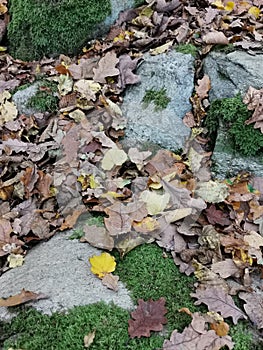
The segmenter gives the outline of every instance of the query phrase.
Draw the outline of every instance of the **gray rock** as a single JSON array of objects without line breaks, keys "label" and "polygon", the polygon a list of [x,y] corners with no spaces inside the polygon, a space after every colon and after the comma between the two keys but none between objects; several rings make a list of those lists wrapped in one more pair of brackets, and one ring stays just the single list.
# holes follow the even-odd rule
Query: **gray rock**
[{"label": "gray rock", "polygon": [[17,108],[19,113],[22,114],[29,115],[33,114],[37,112],[34,108],[28,107],[27,104],[30,98],[34,96],[36,93],[37,92],[39,83],[37,82],[22,90],[18,90],[13,96],[12,99],[15,104]]},{"label": "gray rock", "polygon": [[211,83],[211,88],[209,94],[209,98],[211,101],[216,99],[235,96],[239,91],[243,96],[247,89],[251,86],[258,89],[263,86],[263,53],[254,56],[242,51],[235,51],[228,54],[217,52],[210,53],[204,60],[204,73],[210,77]]},{"label": "gray rock", "polygon": [[256,176],[263,177],[263,159],[262,154],[252,157],[245,157],[235,152],[232,148],[228,139],[228,134],[226,130],[221,126],[218,131],[217,138],[215,146],[212,157],[213,166],[212,167],[212,173],[215,177],[219,179],[223,179],[227,177],[231,177],[235,175],[240,171],[244,170],[250,172]]},{"label": "gray rock", "polygon": [[[152,56],[147,53],[144,56],[144,60],[137,70],[137,74],[141,76],[141,83],[129,87],[126,90],[122,107],[123,114],[128,120],[126,132],[126,138],[136,141],[154,143],[171,150],[176,150],[183,148],[185,141],[189,135],[190,129],[183,124],[182,119],[187,111],[191,111],[191,105],[189,99],[191,97],[194,85],[194,60],[192,56],[171,51],[168,53]],[[151,102],[147,107],[142,101],[147,90],[153,89],[158,91],[165,87],[167,96],[171,99],[166,109],[155,111],[155,105]]]},{"label": "gray rock", "polygon": [[[113,302],[117,305],[126,309],[131,309],[133,305],[128,291],[120,281],[119,284],[119,291],[115,292],[102,285],[102,281],[90,272],[89,256],[98,255],[102,252],[86,243],[80,243],[76,240],[70,240],[66,239],[73,233],[67,233],[59,233],[48,241],[40,244],[27,253],[23,266],[8,271],[0,277],[0,297],[7,297],[18,293],[24,288],[31,291],[46,294],[49,298],[29,303],[29,305],[46,314],[50,314],[56,311],[61,311],[66,310],[78,305],[85,305],[102,301],[107,303]],[[14,316],[14,313],[10,313],[6,307],[0,309],[0,319],[5,320],[9,319]]]},{"label": "gray rock", "polygon": [[[204,61],[204,72],[211,78],[211,89],[209,93],[209,97],[210,101],[217,99],[233,97],[240,92],[242,96],[246,93],[247,89],[252,86],[258,89],[263,88],[263,53],[253,56],[241,51],[236,51],[227,54],[216,52],[210,53]],[[246,157],[239,154],[232,148],[228,140],[228,135],[223,124],[218,129],[215,146],[212,157],[213,165],[213,175],[218,178],[222,178],[235,175],[241,170],[245,170],[250,172],[257,176],[263,176],[263,160],[262,153],[254,157]]]}]

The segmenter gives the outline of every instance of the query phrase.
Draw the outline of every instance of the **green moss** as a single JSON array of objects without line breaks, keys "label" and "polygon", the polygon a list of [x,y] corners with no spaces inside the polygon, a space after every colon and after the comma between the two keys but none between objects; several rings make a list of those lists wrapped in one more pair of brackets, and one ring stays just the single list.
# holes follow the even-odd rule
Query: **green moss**
[{"label": "green moss", "polygon": [[51,82],[47,80],[44,80],[40,81],[38,86],[38,90],[35,95],[30,98],[27,104],[27,107],[31,107],[40,112],[54,112],[57,110],[58,106],[58,97],[56,96],[57,90],[57,85],[53,82]]},{"label": "green moss", "polygon": [[45,55],[60,54],[60,53],[71,54],[76,54],[86,43],[97,24],[104,20],[111,10],[111,5],[109,0],[102,1],[92,0],[11,0],[11,5],[9,5],[9,11],[11,16],[11,20],[8,29],[8,37],[10,54],[17,58],[28,60],[38,59]]},{"label": "green moss", "polygon": [[185,54],[190,54],[194,57],[196,57],[198,53],[198,50],[196,46],[192,44],[180,44],[176,46],[175,45],[175,50],[178,52]]},{"label": "green moss", "polygon": [[232,52],[236,50],[234,45],[233,44],[223,45],[218,45],[220,44],[216,45],[212,48],[213,51],[217,51],[226,53],[227,54]]},{"label": "green moss", "polygon": [[255,156],[263,147],[263,135],[259,129],[254,129],[253,125],[246,125],[245,121],[252,116],[252,112],[247,110],[247,106],[243,103],[240,94],[235,97],[216,100],[212,102],[208,112],[205,124],[214,139],[221,122],[228,135],[228,141],[233,149],[242,155],[247,156]]},{"label": "green moss", "polygon": [[145,4],[145,0],[134,0],[134,3],[135,7],[141,6],[141,5]]},{"label": "green moss", "polygon": [[87,217],[83,217],[79,222],[76,228],[72,230],[73,232],[69,239],[79,239],[84,236],[84,232],[82,227],[85,225],[89,225],[90,226],[94,225],[100,227],[104,227],[104,219],[105,215],[100,214],[102,213],[95,214],[97,213],[93,213],[92,215],[88,213]]},{"label": "green moss", "polygon": [[145,94],[142,101],[146,107],[148,106],[150,102],[153,102],[155,106],[155,111],[158,111],[166,108],[168,104],[171,100],[167,95],[166,93],[166,89],[164,88],[159,89],[161,90],[156,90],[152,88],[153,89],[146,90]]},{"label": "green moss", "polygon": [[[83,350],[83,342],[84,336],[96,329],[96,334],[94,342],[89,349],[94,350],[106,349],[111,350],[146,350],[161,349],[164,339],[169,337],[171,331],[175,329],[181,331],[192,321],[189,315],[177,312],[180,307],[188,307],[191,311],[206,310],[205,307],[194,306],[194,302],[189,295],[192,290],[195,279],[181,274],[170,256],[163,258],[162,249],[154,244],[138,246],[120,261],[118,252],[113,252],[117,260],[117,268],[115,272],[130,290],[135,303],[140,297],[147,301],[150,297],[154,300],[164,296],[166,301],[168,323],[162,334],[153,332],[150,338],[130,339],[128,333],[128,321],[131,313],[114,305],[106,305],[102,302],[91,305],[76,307],[65,314],[56,313],[51,316],[43,315],[34,310],[23,307],[21,313],[9,323],[0,324],[0,344],[6,350],[11,347],[15,349],[40,350],[63,350],[68,349]],[[246,322],[230,327],[230,333],[236,343],[235,350],[241,350],[260,349],[255,347]],[[5,343],[1,344],[1,338]]]}]

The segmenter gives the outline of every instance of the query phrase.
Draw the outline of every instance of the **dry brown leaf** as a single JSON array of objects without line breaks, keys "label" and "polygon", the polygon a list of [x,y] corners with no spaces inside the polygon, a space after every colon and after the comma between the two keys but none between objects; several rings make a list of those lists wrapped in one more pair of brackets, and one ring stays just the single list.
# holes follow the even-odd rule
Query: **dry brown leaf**
[{"label": "dry brown leaf", "polygon": [[224,34],[225,33],[217,31],[213,31],[208,33],[203,36],[203,41],[207,44],[216,44],[225,45],[229,44],[229,42],[227,38]]},{"label": "dry brown leaf", "polygon": [[243,292],[239,293],[239,297],[247,303],[244,306],[246,313],[252,322],[256,325],[258,329],[262,329],[263,327],[263,299],[261,295],[255,292],[250,293],[246,293]]},{"label": "dry brown leaf", "polygon": [[111,273],[107,273],[102,279],[102,284],[106,286],[108,288],[116,292],[118,291],[118,286],[119,276],[114,275]]},{"label": "dry brown leaf", "polygon": [[196,312],[192,314],[192,320],[190,325],[184,329],[182,333],[180,333],[176,330],[173,331],[171,335],[170,340],[165,340],[163,346],[163,350],[186,350],[190,349],[207,350],[211,350],[220,349],[224,346],[228,346],[229,349],[233,349],[234,347],[231,337],[227,336],[218,336],[214,330],[207,330],[206,324],[207,322],[206,315],[202,315]]},{"label": "dry brown leaf", "polygon": [[235,304],[231,296],[226,293],[223,289],[219,288],[208,288],[204,290],[197,290],[196,293],[191,293],[191,296],[198,299],[195,303],[195,305],[200,305],[202,302],[208,306],[209,311],[215,311],[221,314],[223,318],[232,317],[234,325],[240,319],[247,319],[247,317]]},{"label": "dry brown leaf", "polygon": [[82,242],[87,242],[93,246],[96,247],[100,249],[105,249],[110,251],[113,249],[114,245],[114,241],[112,237],[109,234],[104,227],[100,227],[93,225],[86,225],[82,228],[85,234],[80,240]]},{"label": "dry brown leaf", "polygon": [[211,87],[211,84],[210,79],[208,75],[204,75],[204,77],[203,78],[198,80],[196,88],[195,87],[196,92],[201,100],[208,96],[208,93]]},{"label": "dry brown leaf", "polygon": [[30,301],[33,301],[41,299],[45,299],[48,297],[41,293],[37,293],[30,291],[28,291],[24,289],[22,289],[22,291],[18,294],[11,296],[5,299],[1,298],[0,299],[0,306],[4,307],[8,307],[13,306],[20,305]]},{"label": "dry brown leaf", "polygon": [[89,348],[90,346],[93,342],[95,338],[96,332],[96,330],[92,331],[94,332],[91,332],[88,334],[84,336],[84,346],[85,348]]},{"label": "dry brown leaf", "polygon": [[99,60],[97,68],[93,68],[94,75],[93,79],[95,82],[102,83],[106,83],[106,78],[109,77],[113,77],[119,75],[119,69],[115,68],[118,63],[119,63],[119,59],[117,57],[115,52],[114,51],[110,51],[106,53],[106,55]]}]

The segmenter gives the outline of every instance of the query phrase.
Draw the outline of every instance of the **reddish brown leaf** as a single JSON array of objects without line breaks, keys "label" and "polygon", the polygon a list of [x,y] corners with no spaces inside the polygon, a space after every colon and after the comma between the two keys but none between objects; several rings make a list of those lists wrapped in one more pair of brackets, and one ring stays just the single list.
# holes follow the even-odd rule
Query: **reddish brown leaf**
[{"label": "reddish brown leaf", "polygon": [[148,302],[141,299],[138,300],[138,306],[136,310],[131,313],[132,319],[128,320],[129,326],[128,331],[131,338],[137,337],[140,338],[141,336],[150,337],[150,331],[161,331],[163,328],[163,324],[167,324],[167,318],[163,316],[167,313],[167,309],[165,307],[165,298],[161,297],[158,301],[153,301],[151,298]]},{"label": "reddish brown leaf", "polygon": [[213,224],[218,224],[223,226],[227,226],[231,224],[231,220],[227,217],[229,216],[221,210],[217,210],[215,205],[213,203],[210,207],[205,210],[206,215],[208,220],[210,224],[215,225]]},{"label": "reddish brown leaf", "polygon": [[11,296],[6,299],[0,298],[0,307],[7,307],[14,306],[26,303],[27,302],[42,299],[44,299],[48,297],[41,293],[37,293],[30,291],[28,291],[24,289],[22,289],[22,290],[20,293],[13,296]]}]

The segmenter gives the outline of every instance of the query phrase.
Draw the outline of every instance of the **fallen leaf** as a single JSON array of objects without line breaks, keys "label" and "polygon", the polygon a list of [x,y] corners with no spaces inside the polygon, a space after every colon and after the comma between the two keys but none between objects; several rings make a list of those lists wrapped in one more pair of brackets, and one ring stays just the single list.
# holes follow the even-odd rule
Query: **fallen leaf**
[{"label": "fallen leaf", "polygon": [[90,346],[93,342],[96,334],[96,330],[92,331],[94,332],[91,332],[88,334],[84,336],[84,346],[85,348],[89,348]]},{"label": "fallen leaf", "polygon": [[149,49],[151,50],[149,51],[151,55],[158,55],[166,52],[172,47],[173,43],[173,41],[171,41],[167,42],[167,43],[153,49]]},{"label": "fallen leaf", "polygon": [[234,325],[240,319],[247,319],[247,317],[235,304],[231,296],[226,293],[223,289],[219,288],[208,288],[204,290],[197,290],[196,293],[191,293],[191,296],[198,299],[195,303],[195,305],[200,305],[202,302],[208,306],[209,311],[215,311],[221,314],[223,318],[232,317]]},{"label": "fallen leaf", "polygon": [[163,297],[155,301],[151,299],[147,301],[140,299],[138,301],[138,306],[136,310],[131,313],[132,320],[131,318],[128,322],[129,324],[128,331],[130,338],[138,337],[139,338],[143,336],[146,337],[150,337],[150,331],[161,331],[163,328],[163,324],[167,324],[167,318],[163,316],[167,313],[167,309],[165,307],[165,299]]},{"label": "fallen leaf", "polygon": [[91,265],[91,269],[92,273],[96,275],[100,278],[102,279],[107,273],[112,272],[115,270],[116,266],[115,258],[108,253],[105,253],[105,252],[98,256],[94,256],[90,258],[89,259]]},{"label": "fallen leaf", "polygon": [[8,307],[13,306],[20,305],[30,301],[33,301],[41,299],[45,299],[48,297],[41,293],[37,293],[30,291],[28,291],[24,289],[22,289],[22,290],[20,293],[13,296],[11,296],[5,299],[4,298],[0,298],[0,306],[4,307]]},{"label": "fallen leaf", "polygon": [[210,79],[208,75],[203,75],[205,76],[201,79],[197,80],[197,87],[195,88],[196,92],[201,100],[208,96],[208,93],[211,87],[211,84]]},{"label": "fallen leaf", "polygon": [[244,304],[244,308],[248,316],[252,322],[256,325],[258,329],[262,329],[263,327],[263,299],[261,295],[255,292],[250,293],[246,293],[242,292],[240,294],[239,292],[239,297],[247,303]]},{"label": "fallen leaf", "polygon": [[203,36],[203,41],[207,44],[213,44],[228,45],[229,43],[228,39],[227,38],[223,32],[215,31],[211,31]]},{"label": "fallen leaf", "polygon": [[108,288],[116,292],[118,291],[118,286],[119,276],[115,276],[110,273],[107,273],[102,279],[102,284],[106,286]]},{"label": "fallen leaf", "polygon": [[82,242],[87,242],[93,246],[96,247],[100,249],[105,249],[111,251],[114,247],[114,241],[112,237],[109,234],[104,227],[100,227],[93,225],[86,225],[82,228],[85,234],[80,240]]},{"label": "fallen leaf", "polygon": [[68,75],[60,75],[58,79],[58,90],[61,96],[64,96],[71,92],[73,87],[73,82],[72,78]]},{"label": "fallen leaf", "polygon": [[12,268],[18,267],[23,265],[24,261],[24,257],[20,254],[10,254],[7,259],[7,260],[9,263],[9,267]]},{"label": "fallen leaf", "polygon": [[228,195],[228,189],[227,185],[222,182],[209,180],[211,181],[206,182],[202,182],[198,183],[197,190],[196,188],[195,193],[206,201],[212,203],[216,203],[223,202],[226,198]]},{"label": "fallen leaf", "polygon": [[158,214],[164,210],[167,206],[169,202],[170,197],[169,193],[160,194],[155,191],[152,191],[146,190],[141,193],[140,198],[142,201],[146,203],[146,207],[150,215],[154,215]]},{"label": "fallen leaf", "polygon": [[94,75],[93,79],[95,82],[102,83],[106,83],[106,78],[109,77],[113,77],[119,75],[120,71],[116,68],[115,68],[119,61],[114,51],[108,51],[105,56],[100,59],[97,68],[93,68]]},{"label": "fallen leaf", "polygon": [[206,315],[202,315],[196,312],[196,313],[191,314],[192,318],[191,324],[187,327],[180,333],[176,330],[173,331],[171,335],[170,340],[165,340],[163,346],[163,350],[186,350],[190,349],[207,350],[218,350],[226,346],[230,349],[234,349],[234,344],[230,336],[218,336],[214,330],[207,330],[206,324],[207,322]]},{"label": "fallen leaf", "polygon": [[210,328],[214,330],[218,336],[223,337],[227,335],[229,331],[229,326],[226,322],[222,321],[217,322],[210,324]]},{"label": "fallen leaf", "polygon": [[224,261],[214,262],[211,266],[211,270],[216,273],[220,275],[220,277],[224,278],[224,279],[229,277],[232,276],[239,276],[241,275],[241,271],[235,264],[232,259],[225,259]]},{"label": "fallen leaf", "polygon": [[111,149],[106,152],[103,159],[102,160],[101,165],[104,171],[105,170],[109,170],[113,169],[114,166],[121,166],[128,158],[127,154],[122,150],[115,148],[116,149]]}]

